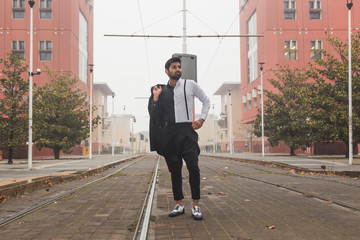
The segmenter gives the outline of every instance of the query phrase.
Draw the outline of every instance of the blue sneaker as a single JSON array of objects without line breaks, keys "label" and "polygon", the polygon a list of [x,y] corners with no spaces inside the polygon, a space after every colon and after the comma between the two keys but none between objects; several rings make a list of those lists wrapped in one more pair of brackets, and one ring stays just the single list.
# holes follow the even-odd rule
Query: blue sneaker
[{"label": "blue sneaker", "polygon": [[181,206],[178,204],[177,203],[173,210],[169,213],[169,217],[175,217],[185,213],[185,210],[184,206]]},{"label": "blue sneaker", "polygon": [[195,221],[196,220],[201,220],[203,219],[202,215],[200,211],[200,208],[198,206],[194,206],[196,207],[192,208],[192,215]]}]

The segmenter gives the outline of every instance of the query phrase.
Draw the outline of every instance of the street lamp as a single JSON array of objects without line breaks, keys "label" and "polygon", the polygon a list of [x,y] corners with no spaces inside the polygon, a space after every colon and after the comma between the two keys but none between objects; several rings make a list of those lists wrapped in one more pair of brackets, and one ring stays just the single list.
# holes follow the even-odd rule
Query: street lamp
[{"label": "street lamp", "polygon": [[92,159],[92,117],[92,95],[93,77],[93,70],[94,64],[89,64],[88,66],[90,67],[89,72],[90,70],[90,105],[89,103],[90,109],[90,127],[89,144],[89,159]]},{"label": "street lamp", "polygon": [[132,154],[134,154],[134,141],[133,143],[134,137],[133,138],[134,135],[133,130],[133,126],[136,121],[136,120],[135,116],[133,116],[131,117],[132,121],[132,129],[131,138],[131,142]]},{"label": "street lamp", "polygon": [[212,105],[213,109],[213,152],[215,155],[215,143],[216,145],[215,138],[215,115],[214,108],[214,104]]},{"label": "street lamp", "polygon": [[114,119],[115,121],[114,110],[114,97],[115,95],[113,91],[112,96],[112,156],[114,156],[114,126],[115,122]]},{"label": "street lamp", "polygon": [[264,62],[260,62],[259,65],[260,65],[261,77],[261,119],[262,135],[262,157],[264,157],[264,108],[263,103],[264,99],[263,94],[263,65],[265,64]]},{"label": "street lamp", "polygon": [[351,51],[352,48],[351,43],[351,9],[353,5],[352,0],[347,0],[348,16],[348,56],[349,60],[348,61],[348,85],[349,105],[349,165],[352,165],[353,159],[353,139],[352,120],[352,67],[352,61],[351,56],[352,58]]},{"label": "street lamp", "polygon": [[28,169],[32,168],[32,131],[33,123],[32,125],[33,119],[32,121],[33,113],[33,76],[35,75],[33,72],[33,6],[35,5],[35,1],[31,0],[29,1],[30,9],[30,59],[29,80],[29,117],[28,122],[29,120],[28,145]]},{"label": "street lamp", "polygon": [[233,144],[233,136],[232,119],[232,109],[231,94],[231,90],[227,90],[229,91],[228,95],[229,93],[229,125],[230,141],[230,154],[233,154],[234,153]]}]

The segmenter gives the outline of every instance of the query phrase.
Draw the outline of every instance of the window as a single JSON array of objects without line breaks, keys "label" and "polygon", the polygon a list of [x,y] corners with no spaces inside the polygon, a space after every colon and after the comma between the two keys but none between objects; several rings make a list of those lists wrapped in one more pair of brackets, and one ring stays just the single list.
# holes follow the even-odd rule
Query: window
[{"label": "window", "polygon": [[321,1],[319,0],[310,0],[309,3],[310,19],[321,19]]},{"label": "window", "polygon": [[257,103],[258,97],[257,99],[258,94],[257,93],[257,89],[252,89],[251,94],[251,96],[253,100],[253,104],[254,108],[257,108],[258,104]]},{"label": "window", "polygon": [[25,54],[25,45],[24,41],[12,41],[12,53],[13,55],[17,55],[23,58],[24,60]]},{"label": "window", "polygon": [[52,59],[52,42],[50,41],[40,41],[40,45],[39,50],[40,61],[51,61]]},{"label": "window", "polygon": [[247,97],[248,105],[247,103],[248,107],[249,111],[252,107],[252,101],[251,92],[249,92],[247,93]]},{"label": "window", "polygon": [[[257,38],[255,37],[249,37],[248,39],[247,37],[248,53],[248,83],[250,83],[254,81],[258,76],[257,65],[258,65],[257,58]],[[257,33],[257,16],[256,12],[254,12],[247,22],[247,34],[250,35],[256,35]]]},{"label": "window", "polygon": [[310,59],[313,60],[318,59],[322,59],[322,41],[320,40],[316,40],[314,41],[310,41]]},{"label": "window", "polygon": [[295,20],[296,18],[296,1],[294,0],[284,0],[284,19]]},{"label": "window", "polygon": [[52,17],[52,0],[40,0],[40,9],[39,7],[40,13],[40,19],[51,19]]},{"label": "window", "polygon": [[88,61],[88,57],[87,52],[88,54],[88,24],[83,14],[80,11],[79,18],[79,79],[85,83],[87,83],[87,73]]},{"label": "window", "polygon": [[247,100],[245,95],[243,95],[242,97],[243,109],[245,113],[247,110]]},{"label": "window", "polygon": [[285,41],[285,60],[297,60],[297,42],[293,40],[289,40],[291,41]]},{"label": "window", "polygon": [[25,17],[25,0],[13,0],[13,18],[16,19],[24,19]]}]

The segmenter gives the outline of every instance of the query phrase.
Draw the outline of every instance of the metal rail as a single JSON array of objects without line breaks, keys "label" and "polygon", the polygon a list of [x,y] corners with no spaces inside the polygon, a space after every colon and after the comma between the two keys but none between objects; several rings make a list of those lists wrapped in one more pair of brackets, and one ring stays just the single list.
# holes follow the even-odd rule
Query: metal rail
[{"label": "metal rail", "polygon": [[[138,223],[136,227],[135,233],[133,239],[134,240],[140,239],[141,240],[146,240],[147,238],[148,229],[153,200],[157,178],[160,159],[160,157],[159,156],[157,162],[152,178],[151,183],[147,192],[141,212]],[[141,225],[141,232],[139,229]],[[144,215],[145,212],[145,217]]]},{"label": "metal rail", "polygon": [[35,204],[34,206],[30,207],[18,212],[18,213],[13,216],[9,218],[3,219],[5,220],[0,221],[0,227],[4,226],[22,217],[31,213],[48,205],[54,202],[63,197],[71,194],[88,186],[95,183],[103,180],[110,177],[115,174],[132,165],[142,160],[143,160],[144,157],[141,158],[132,162],[109,174],[105,176],[87,183],[79,186],[63,193],[57,195],[39,203]]}]

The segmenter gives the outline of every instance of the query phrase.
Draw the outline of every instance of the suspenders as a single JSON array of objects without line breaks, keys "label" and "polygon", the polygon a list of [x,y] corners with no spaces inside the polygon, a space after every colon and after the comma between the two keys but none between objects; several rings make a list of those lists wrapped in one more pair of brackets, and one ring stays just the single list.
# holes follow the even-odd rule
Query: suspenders
[{"label": "suspenders", "polygon": [[186,81],[187,81],[185,78],[184,85],[184,92],[185,102],[187,115],[187,119],[189,120],[188,105],[187,105],[186,90]]}]

